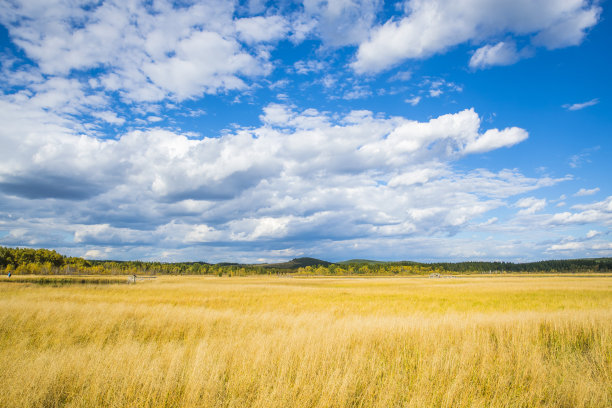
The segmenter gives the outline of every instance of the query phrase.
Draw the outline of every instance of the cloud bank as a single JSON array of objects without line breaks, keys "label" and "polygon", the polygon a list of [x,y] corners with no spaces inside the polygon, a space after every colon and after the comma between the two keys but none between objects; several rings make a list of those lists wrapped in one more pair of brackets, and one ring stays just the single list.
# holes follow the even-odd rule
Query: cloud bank
[{"label": "cloud bank", "polygon": [[279,247],[314,238],[338,240],[377,236],[405,237],[417,234],[452,233],[472,219],[502,204],[500,199],[555,182],[551,179],[528,179],[515,172],[493,173],[481,170],[464,173],[454,171],[451,163],[468,155],[514,145],[527,137],[527,132],[518,128],[480,130],[481,120],[472,109],[419,122],[400,117],[379,117],[368,111],[353,111],[338,119],[312,109],[300,111],[288,105],[270,104],[261,112],[262,127],[241,129],[229,134],[197,140],[162,129],[130,132],[112,140],[104,140],[78,133],[62,125],[62,119],[54,116],[45,117],[41,110],[26,112],[6,103],[2,119],[40,115],[37,124],[24,119],[19,129],[0,130],[3,143],[11,148],[0,153],[0,191],[8,198],[7,207],[14,211],[27,200],[41,200],[64,209],[53,221],[74,234],[73,241],[79,244],[145,244],[161,238],[175,247],[189,244],[275,241]]},{"label": "cloud bank", "polygon": [[[508,35],[528,38],[533,46],[552,49],[578,45],[583,41],[587,30],[598,22],[602,10],[597,4],[586,0],[550,0],[534,2],[527,0],[410,0],[404,3],[404,16],[399,19],[391,19],[372,30],[368,39],[360,44],[353,67],[359,73],[376,73],[390,68],[407,59],[420,59],[444,52],[450,48],[465,43],[483,43]],[[471,66],[480,68],[492,65],[505,65],[516,62],[519,58],[513,44],[506,42],[498,42],[494,45],[488,44],[478,49],[470,62]]]}]

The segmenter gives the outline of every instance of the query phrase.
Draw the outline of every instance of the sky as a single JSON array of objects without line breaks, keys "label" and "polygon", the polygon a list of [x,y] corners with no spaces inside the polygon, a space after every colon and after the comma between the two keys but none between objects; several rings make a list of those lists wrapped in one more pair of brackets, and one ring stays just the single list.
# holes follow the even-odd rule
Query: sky
[{"label": "sky", "polygon": [[612,79],[612,15],[610,2],[586,0],[361,0],[201,1],[0,0],[0,245],[54,249],[66,255],[115,260],[274,262],[307,255],[335,262],[353,258],[428,261],[499,260],[519,262],[554,259],[612,256]]}]

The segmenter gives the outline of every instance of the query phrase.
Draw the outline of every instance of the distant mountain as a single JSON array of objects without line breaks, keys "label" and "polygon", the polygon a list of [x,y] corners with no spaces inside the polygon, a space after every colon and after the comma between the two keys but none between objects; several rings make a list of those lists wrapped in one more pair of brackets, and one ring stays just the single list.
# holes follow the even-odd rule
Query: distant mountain
[{"label": "distant mountain", "polygon": [[263,264],[255,265],[253,266],[258,266],[266,268],[287,269],[297,269],[301,267],[314,266],[328,266],[332,264],[332,263],[314,258],[306,257],[301,258],[295,258],[290,261],[282,263]]}]

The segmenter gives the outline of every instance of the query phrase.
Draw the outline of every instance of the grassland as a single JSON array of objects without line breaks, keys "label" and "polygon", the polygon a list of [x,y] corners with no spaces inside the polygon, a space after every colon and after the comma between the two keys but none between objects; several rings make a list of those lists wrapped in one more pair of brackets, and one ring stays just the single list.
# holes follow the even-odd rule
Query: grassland
[{"label": "grassland", "polygon": [[612,407],[612,276],[511,277],[492,276],[451,279],[403,278],[260,278],[164,277],[131,285],[78,282],[56,285],[0,280],[0,407],[465,407]]}]

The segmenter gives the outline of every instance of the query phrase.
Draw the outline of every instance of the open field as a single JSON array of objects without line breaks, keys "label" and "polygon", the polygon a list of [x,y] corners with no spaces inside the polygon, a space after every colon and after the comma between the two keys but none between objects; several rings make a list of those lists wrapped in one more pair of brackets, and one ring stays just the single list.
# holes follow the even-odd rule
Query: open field
[{"label": "open field", "polygon": [[57,285],[0,281],[0,407],[88,407],[97,406],[120,407],[427,407],[612,407],[612,276],[510,277],[470,277],[452,279],[404,278],[263,278],[161,277],[131,285],[74,282]]}]

